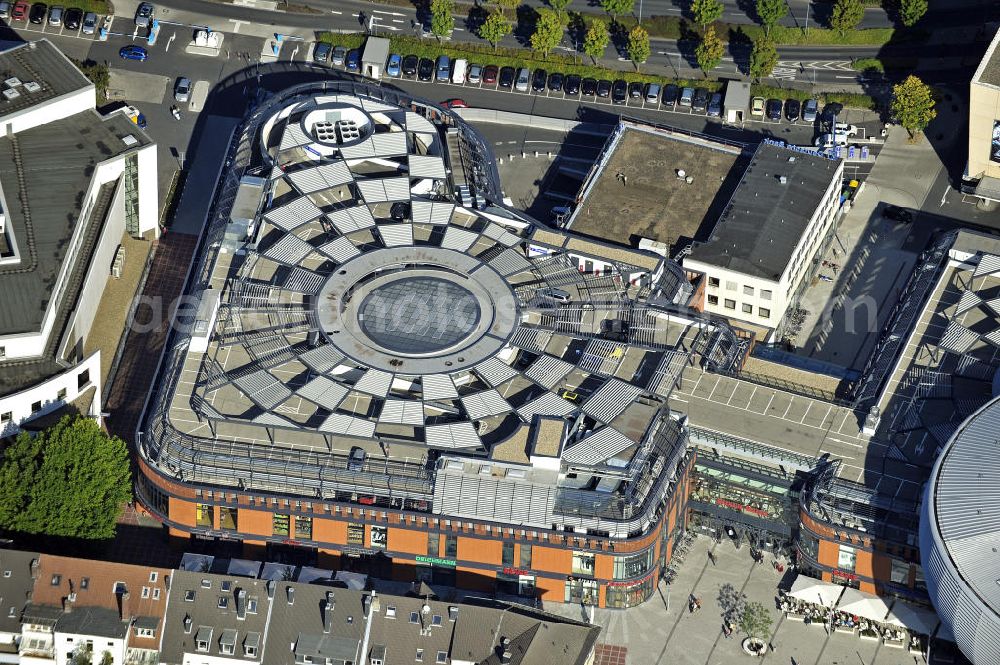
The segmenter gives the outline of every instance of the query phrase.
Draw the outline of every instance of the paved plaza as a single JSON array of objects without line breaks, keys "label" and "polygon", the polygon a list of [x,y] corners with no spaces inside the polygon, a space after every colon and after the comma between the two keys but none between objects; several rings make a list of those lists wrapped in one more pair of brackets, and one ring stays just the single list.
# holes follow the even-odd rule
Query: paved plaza
[{"label": "paved plaza", "polygon": [[[766,554],[762,564],[754,565],[747,545],[737,550],[728,538],[717,544],[708,537],[699,537],[692,545],[674,583],[670,586],[661,583],[653,597],[643,605],[627,610],[587,609],[587,615],[593,614],[592,622],[602,627],[601,642],[627,648],[627,665],[730,665],[756,662],[767,665],[921,665],[926,661],[903,650],[843,633],[828,635],[823,627],[785,620],[775,608],[776,590],[783,577],[773,567],[773,558]],[[741,650],[743,636],[738,632],[728,639],[722,633],[721,609],[716,601],[720,587],[727,582],[747,596],[748,602],[759,601],[772,611],[774,622],[771,642],[776,649],[762,658],[752,658]],[[582,606],[545,602],[545,610],[580,620],[583,615]],[[691,594],[701,599],[702,609],[692,615],[688,610],[688,599]],[[711,546],[716,562],[714,566],[707,555]],[[795,574],[786,570],[791,580]]]}]

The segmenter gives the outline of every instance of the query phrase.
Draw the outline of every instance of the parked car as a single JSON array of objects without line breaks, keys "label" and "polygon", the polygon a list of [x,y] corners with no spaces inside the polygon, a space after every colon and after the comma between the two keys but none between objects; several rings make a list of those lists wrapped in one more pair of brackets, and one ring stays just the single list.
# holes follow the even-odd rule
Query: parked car
[{"label": "parked car", "polygon": [[390,54],[386,67],[386,75],[393,78],[399,78],[401,74],[402,56],[398,54]]},{"label": "parked car", "polygon": [[717,92],[711,95],[707,108],[707,114],[711,117],[720,117],[722,109],[722,94]]},{"label": "parked car", "polygon": [[626,81],[622,79],[616,79],[612,85],[611,96],[612,102],[618,104],[623,104],[626,102],[628,91],[628,85]]},{"label": "parked car", "polygon": [[482,80],[483,65],[477,64],[473,64],[469,67],[467,80],[471,84],[480,84]]},{"label": "parked car", "polygon": [[83,17],[83,13],[81,9],[75,8],[71,8],[66,10],[63,18],[63,22],[66,28],[70,30],[77,30],[80,28]]},{"label": "parked car", "polygon": [[438,82],[448,82],[450,77],[451,63],[449,56],[441,54],[437,59],[435,68],[436,74],[434,79]]},{"label": "parked car", "polygon": [[564,75],[560,73],[556,72],[549,75],[548,80],[548,87],[550,91],[558,92],[562,90],[564,81]]},{"label": "parked car", "polygon": [[174,90],[174,100],[181,103],[185,103],[189,101],[191,88],[191,80],[186,77],[179,77],[176,82]]},{"label": "parked car", "polygon": [[495,65],[488,65],[483,72],[483,85],[496,85],[499,73],[499,68]]},{"label": "parked car", "polygon": [[58,26],[62,25],[62,21],[64,10],[64,8],[60,6],[54,6],[49,9],[48,18],[48,24],[51,26]]},{"label": "parked car", "polygon": [[689,87],[685,87],[682,91],[678,102],[680,106],[691,107],[695,91],[694,88]]},{"label": "parked car", "polygon": [[766,102],[763,97],[754,97],[751,101],[750,113],[752,117],[763,118]]},{"label": "parked car", "polygon": [[21,0],[15,3],[11,11],[11,20],[24,20],[27,18],[29,11],[29,4],[25,0]]},{"label": "parked car", "polygon": [[646,101],[653,104],[657,103],[660,95],[661,85],[656,83],[647,83],[644,87],[643,95]]},{"label": "parked car", "polygon": [[10,17],[11,6],[10,2],[5,1],[0,1],[0,18],[6,19]]},{"label": "parked car", "polygon": [[419,58],[415,55],[408,55],[403,58],[402,65],[402,71],[403,75],[411,77],[416,75],[419,61]]},{"label": "parked car", "polygon": [[705,112],[710,98],[710,94],[708,90],[704,88],[697,88],[692,99],[692,110],[696,112]]},{"label": "parked car", "polygon": [[518,72],[517,79],[515,83],[515,89],[522,92],[527,92],[528,89],[530,73],[528,68],[521,68]]},{"label": "parked car", "polygon": [[902,223],[912,223],[913,219],[913,213],[907,209],[892,205],[887,205],[883,210],[883,217]]},{"label": "parked car", "polygon": [[533,73],[531,83],[531,89],[535,92],[540,92],[544,90],[547,77],[547,72],[543,69],[536,69]]},{"label": "parked car", "polygon": [[36,3],[31,6],[29,14],[29,21],[34,24],[41,24],[44,22],[47,12],[47,6],[43,3]]},{"label": "parked car", "polygon": [[453,98],[442,101],[440,105],[445,108],[449,108],[453,109],[458,108],[468,108],[468,104],[463,100],[459,98]]},{"label": "parked car", "polygon": [[149,27],[155,12],[154,6],[150,3],[146,2],[141,2],[136,10],[135,19],[135,25],[139,27]]},{"label": "parked car", "polygon": [[123,59],[127,60],[144,61],[148,58],[148,54],[145,48],[137,45],[129,45],[122,47],[119,51],[119,56]]},{"label": "parked car", "polygon": [[797,121],[799,119],[801,104],[797,99],[790,99],[785,102],[785,116],[788,121],[793,122]]},{"label": "parked car", "polygon": [[513,87],[516,74],[516,70],[512,67],[502,67],[499,72],[498,81],[499,87],[511,89]]},{"label": "parked car", "polygon": [[848,135],[841,133],[825,133],[817,138],[814,143],[819,149],[828,149],[837,146],[846,146],[848,143]]},{"label": "parked car", "polygon": [[603,98],[607,98],[610,96],[613,85],[612,81],[605,79],[601,79],[603,80],[598,81],[597,88],[597,97]]},{"label": "parked car", "polygon": [[360,59],[361,53],[359,49],[352,49],[347,52],[347,55],[345,61],[345,66],[348,71],[358,71],[360,68]]},{"label": "parked car", "polygon": [[815,99],[809,99],[804,104],[801,111],[801,117],[803,121],[810,122],[815,122],[818,115],[818,101]]},{"label": "parked car", "polygon": [[765,114],[768,119],[777,121],[781,119],[782,105],[782,101],[774,98],[767,100],[765,108]]},{"label": "parked car", "polygon": [[417,76],[420,81],[432,81],[434,70],[434,61],[427,58],[421,58],[418,63]]},{"label": "parked car", "polygon": [[855,125],[844,123],[835,123],[834,128],[834,133],[840,133],[845,134],[848,136],[856,136],[859,130],[857,126]]},{"label": "parked car", "polygon": [[355,446],[350,449],[348,462],[347,466],[349,471],[360,471],[363,469],[367,455],[363,448]]},{"label": "parked car", "polygon": [[97,24],[97,15],[93,12],[88,12],[83,16],[82,27],[82,33],[86,35],[91,35],[95,33]]},{"label": "parked car", "polygon": [[667,84],[663,89],[661,100],[662,105],[673,107],[677,102],[679,96],[680,90],[679,86],[672,84]]},{"label": "parked car", "polygon": [[332,51],[332,47],[329,43],[321,42],[317,42],[313,51],[313,60],[318,63],[326,64]]},{"label": "parked car", "polygon": [[581,93],[585,96],[592,96],[596,95],[598,86],[597,80],[592,78],[584,78],[581,83]]},{"label": "parked car", "polygon": [[578,75],[570,75],[566,77],[563,89],[565,94],[574,96],[578,95],[580,91],[581,77]]},{"label": "parked car", "polygon": [[629,97],[635,99],[639,99],[643,97],[643,84],[639,82],[631,82],[628,87],[628,91]]},{"label": "parked car", "polygon": [[336,66],[344,66],[348,51],[346,47],[342,46],[336,46],[333,50],[331,58],[332,64]]}]

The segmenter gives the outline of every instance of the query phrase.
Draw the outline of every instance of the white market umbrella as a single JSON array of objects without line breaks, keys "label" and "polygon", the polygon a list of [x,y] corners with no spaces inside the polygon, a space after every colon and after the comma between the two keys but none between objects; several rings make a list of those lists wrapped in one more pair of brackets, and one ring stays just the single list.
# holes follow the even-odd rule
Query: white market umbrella
[{"label": "white market umbrella", "polygon": [[831,609],[836,603],[844,589],[843,586],[822,581],[805,575],[799,574],[794,581],[788,595],[792,597],[809,603],[818,604]]},{"label": "white market umbrella", "polygon": [[878,622],[883,622],[890,609],[889,604],[882,598],[876,595],[865,593],[847,586],[844,591],[837,606],[837,610],[845,613],[854,615]]}]

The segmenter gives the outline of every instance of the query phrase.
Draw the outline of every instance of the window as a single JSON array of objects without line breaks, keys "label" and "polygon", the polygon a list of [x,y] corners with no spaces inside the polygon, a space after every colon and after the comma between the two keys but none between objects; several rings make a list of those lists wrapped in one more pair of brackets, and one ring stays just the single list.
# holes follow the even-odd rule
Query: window
[{"label": "window", "polygon": [[742,309],[743,313],[747,313],[748,314],[752,313],[752,305],[748,303],[743,303],[742,305]]},{"label": "window", "polygon": [[502,545],[502,566],[514,566],[514,543],[510,542],[504,542]]},{"label": "window", "polygon": [[156,583],[158,579],[158,572],[152,571],[154,572],[150,572],[149,578],[149,582],[152,583]]},{"label": "window", "polygon": [[615,579],[624,579],[637,577],[647,572],[650,568],[652,564],[653,554],[652,549],[638,554],[614,557],[614,570],[613,574]]},{"label": "window", "polygon": [[196,592],[193,590],[186,590],[184,596],[184,600],[187,602],[192,602],[195,600]]},{"label": "window", "polygon": [[244,648],[245,656],[253,658],[256,657],[256,650],[257,650],[255,646],[245,645]]},{"label": "window", "polygon": [[347,543],[351,545],[359,545],[364,546],[365,542],[364,524],[349,523],[347,527]]},{"label": "window", "polygon": [[396,606],[390,605],[386,609],[386,618],[396,618]]},{"label": "window", "polygon": [[530,544],[522,543],[520,547],[520,567],[526,569],[531,568],[532,562],[532,545]]},{"label": "window", "polygon": [[744,285],[743,288],[743,294],[746,295],[753,296],[754,294],[754,287],[746,285]]},{"label": "window", "polygon": [[59,586],[61,583],[61,575],[57,574],[53,574],[51,578],[51,585],[54,586]]},{"label": "window", "polygon": [[220,508],[220,528],[227,530],[237,530],[238,526],[238,508],[226,507],[224,506]]},{"label": "window", "polygon": [[145,599],[149,598],[150,592],[150,588],[146,586],[143,586],[141,590],[141,598]]},{"label": "window", "polygon": [[136,627],[136,636],[139,637],[150,638],[155,637],[155,630],[147,628],[142,628]]},{"label": "window", "polygon": [[763,300],[771,300],[772,298],[772,291],[763,289],[760,292],[760,298]]},{"label": "window", "polygon": [[227,655],[232,655],[234,652],[234,645],[224,643],[220,643],[220,653]]},{"label": "window", "polygon": [[154,588],[152,592],[153,601],[154,600],[159,600],[160,598],[160,594],[161,590],[158,588]]},{"label": "window", "polygon": [[761,307],[757,309],[760,317],[765,319],[770,318],[770,309]]},{"label": "window", "polygon": [[375,549],[386,549],[387,545],[387,527],[381,526],[373,526],[370,527],[370,546]]},{"label": "window", "polygon": [[909,582],[910,564],[907,562],[892,559],[891,562],[890,581],[894,583],[908,586]]},{"label": "window", "polygon": [[717,277],[708,277],[708,286],[714,288],[718,288],[720,285],[720,279]]},{"label": "window", "polygon": [[443,619],[442,615],[433,615],[432,618],[432,626],[441,626],[443,621]]},{"label": "window", "polygon": [[422,649],[416,649],[415,661],[419,662],[423,662],[424,650]]},{"label": "window", "polygon": [[220,609],[228,609],[228,597],[224,596],[219,596],[217,606]]},{"label": "window", "polygon": [[203,652],[207,652],[209,649],[209,642],[202,640],[198,640],[196,647],[198,651]]},{"label": "window", "polygon": [[447,662],[447,651],[438,651],[436,655],[436,664],[443,664]]},{"label": "window", "polygon": [[3,573],[3,577],[6,578],[10,578],[12,575],[12,571],[10,570],[4,570]]},{"label": "window", "polygon": [[60,401],[65,400],[66,396],[67,396],[67,392],[66,388],[60,388],[57,392],[57,401]]},{"label": "window", "polygon": [[594,575],[595,555],[578,551],[573,553],[572,564],[572,572],[576,574]]},{"label": "window", "polygon": [[32,404],[31,409],[32,413],[34,413],[42,409],[42,403],[41,401],[37,401]]},{"label": "window", "polygon": [[457,558],[457,536],[451,535],[446,535],[445,542],[445,557],[453,558]]},{"label": "window", "polygon": [[856,548],[844,545],[839,545],[838,566],[839,569],[851,572],[855,572],[856,560]]},{"label": "window", "polygon": [[725,299],[724,302],[724,306],[726,309],[735,310],[736,304],[735,300],[729,299]]},{"label": "window", "polygon": [[283,514],[272,514],[272,531],[273,535],[285,536],[289,535],[290,518],[289,515]]},{"label": "window", "polygon": [[435,532],[429,532],[428,536],[427,555],[433,557],[438,557],[440,554],[439,533]]},{"label": "window", "polygon": [[0,415],[0,423],[6,423],[12,420],[12,412],[5,412],[1,414]]},{"label": "window", "polygon": [[719,302],[719,300],[718,296],[714,295],[709,295],[708,294],[707,299],[708,304],[713,306],[717,306]]},{"label": "window", "polygon": [[419,622],[419,616],[417,612],[411,612],[409,616],[409,623],[414,624],[418,624]]},{"label": "window", "polygon": [[6,356],[6,352],[5,347],[1,346],[0,347],[0,359],[4,359]]},{"label": "window", "polygon": [[729,291],[736,291],[737,289],[737,283],[732,281],[727,281],[725,285],[726,290]]},{"label": "window", "polygon": [[201,527],[214,528],[214,513],[213,506],[205,504],[196,504],[196,525]]},{"label": "window", "polygon": [[300,539],[311,540],[312,538],[313,521],[311,517],[303,517],[297,516],[295,519],[295,538]]},{"label": "window", "polygon": [[248,599],[247,612],[251,614],[257,614],[258,610],[258,598],[255,596]]},{"label": "window", "polygon": [[83,371],[78,374],[78,390],[81,390],[90,383],[89,373],[89,369]]}]

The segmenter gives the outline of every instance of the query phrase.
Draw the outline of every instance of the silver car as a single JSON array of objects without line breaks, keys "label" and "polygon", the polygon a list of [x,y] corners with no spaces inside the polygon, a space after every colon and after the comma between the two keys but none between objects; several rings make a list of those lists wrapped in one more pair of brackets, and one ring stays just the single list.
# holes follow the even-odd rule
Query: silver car
[{"label": "silver car", "polygon": [[189,101],[191,88],[191,80],[186,77],[179,77],[176,82],[174,92],[174,100],[180,103],[185,103]]},{"label": "silver car", "polygon": [[813,122],[816,120],[818,111],[818,101],[815,99],[809,99],[804,103],[801,114],[802,121]]},{"label": "silver car", "polygon": [[50,8],[48,18],[48,24],[51,26],[60,26],[62,23],[62,18],[64,10],[62,6],[54,6]]},{"label": "silver car", "polygon": [[5,0],[0,2],[0,18],[6,19],[9,18],[11,9],[11,3]]},{"label": "silver car", "polygon": [[84,17],[82,24],[82,30],[83,34],[90,35],[94,34],[96,29],[97,15],[92,12],[87,12]]},{"label": "silver car", "polygon": [[336,46],[333,50],[332,54],[331,59],[332,64],[336,66],[343,66],[345,62],[347,51],[346,47],[342,46]]}]

